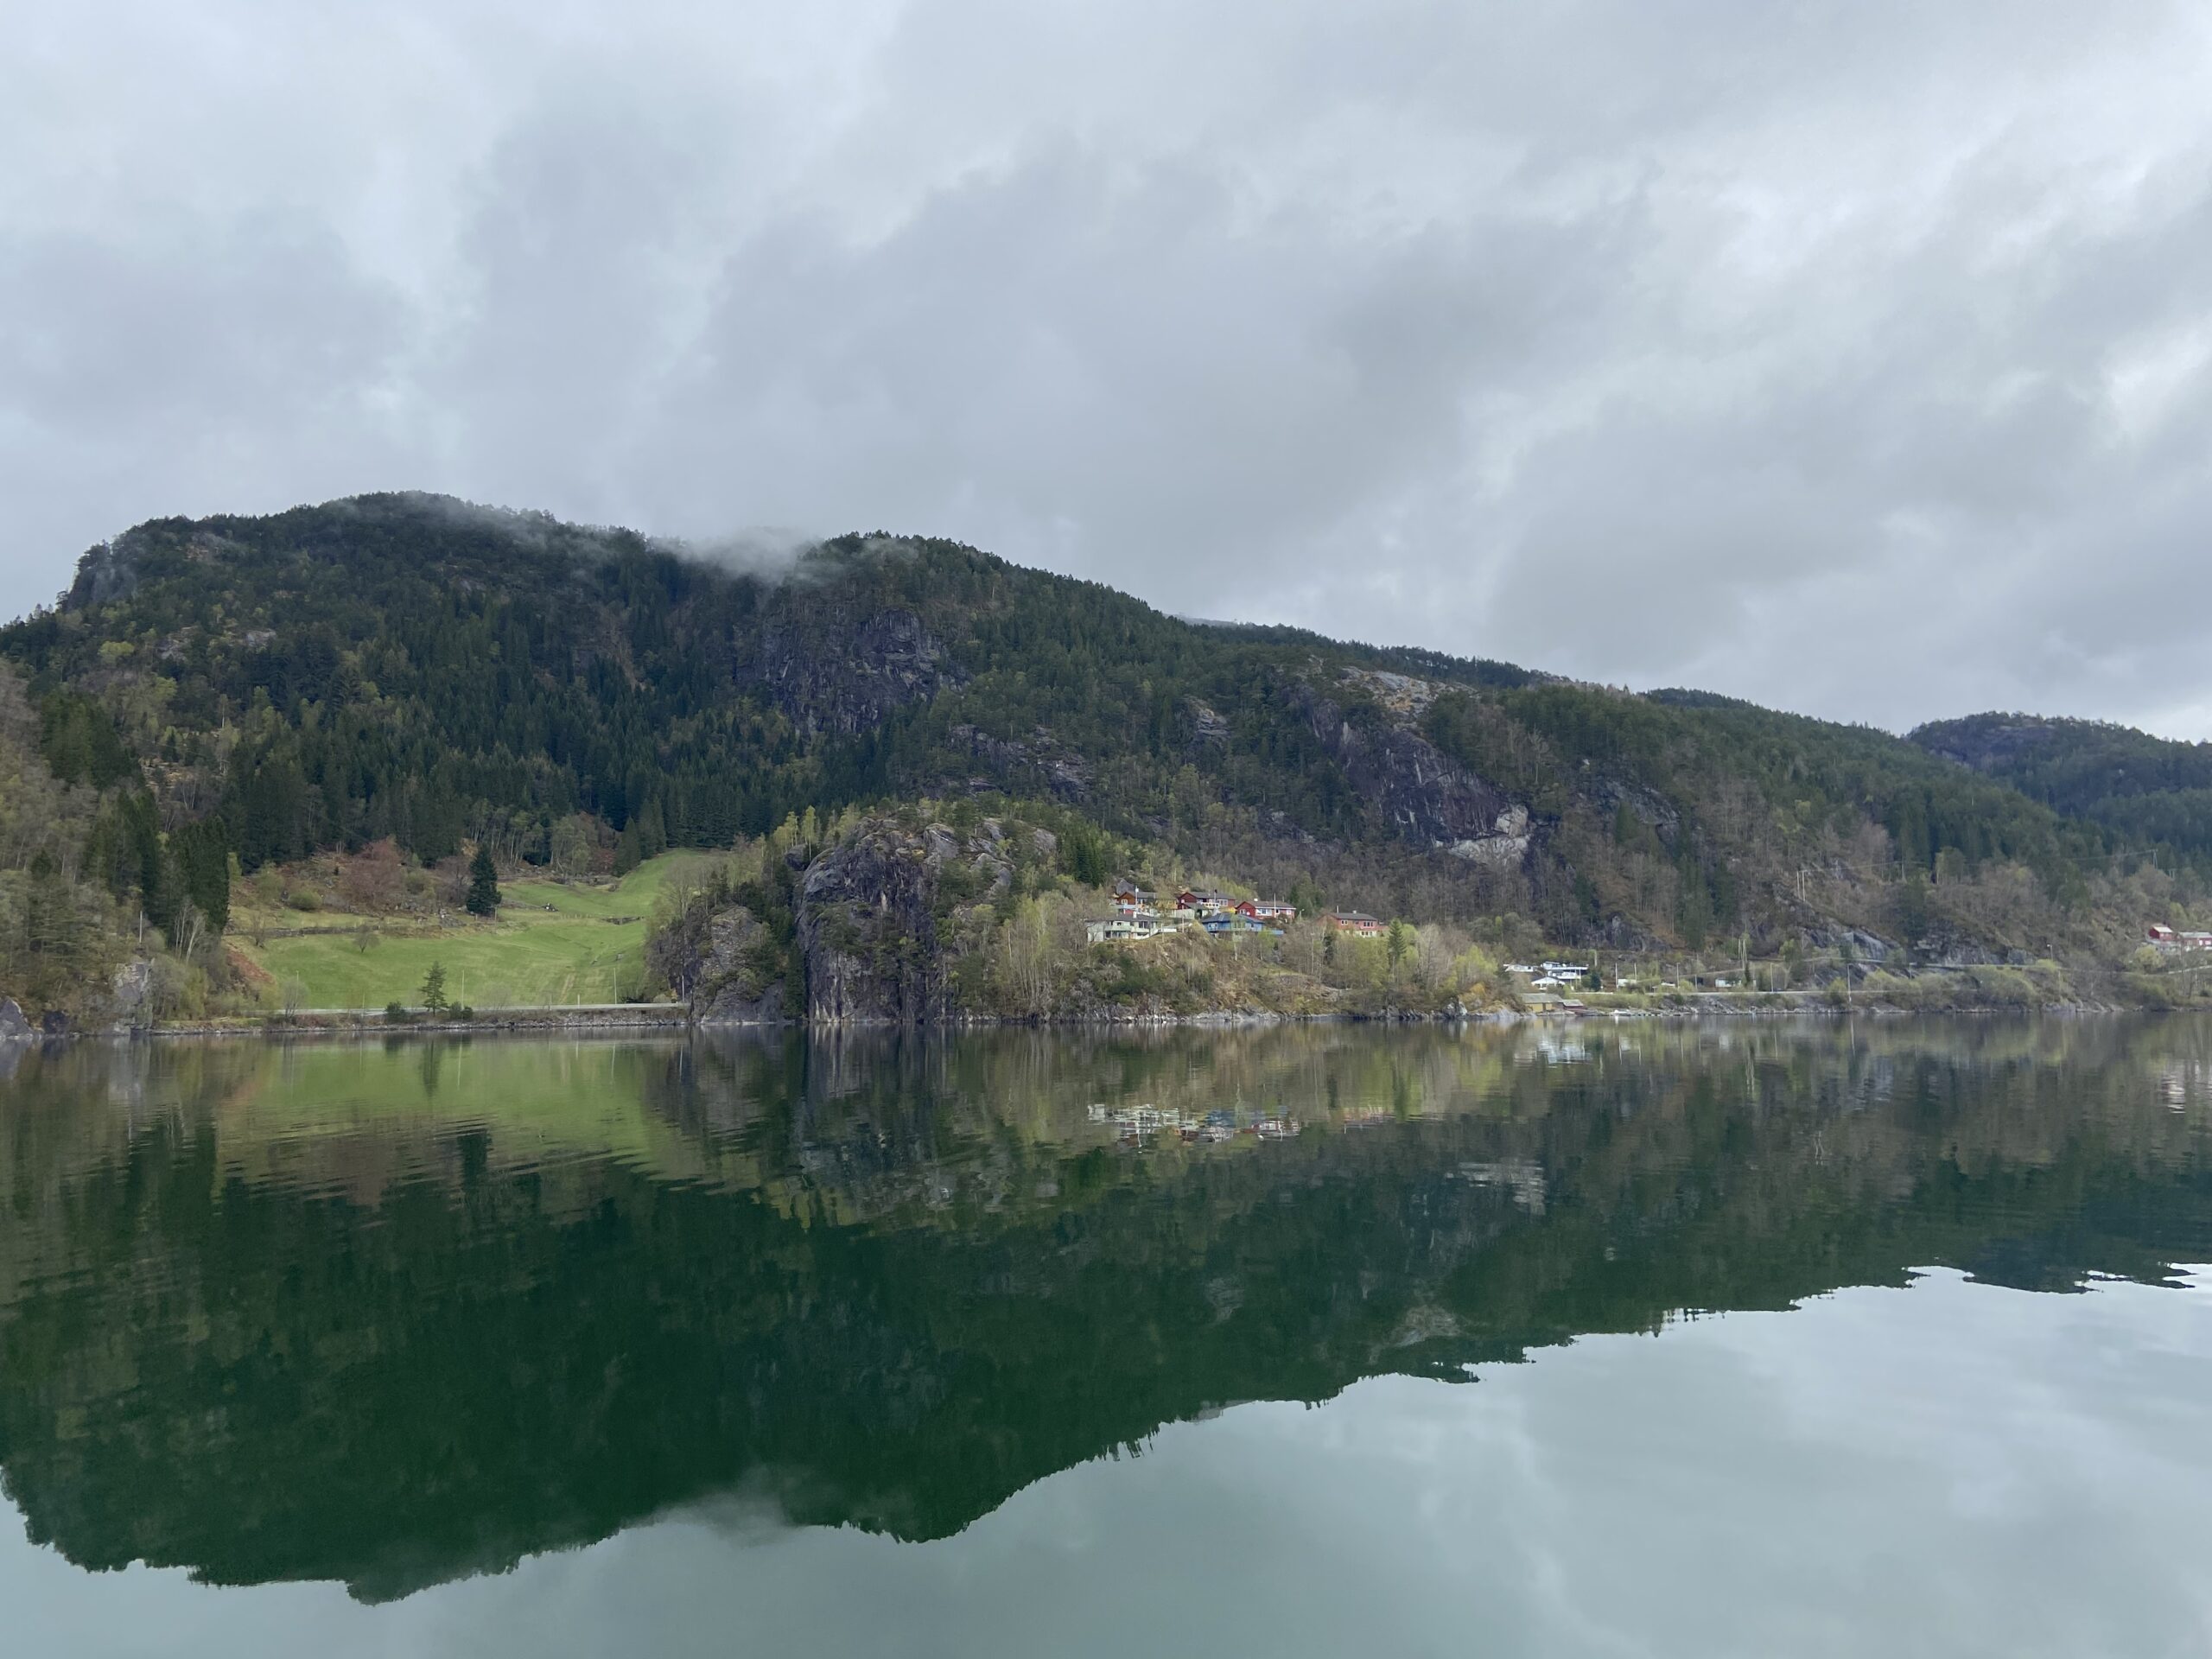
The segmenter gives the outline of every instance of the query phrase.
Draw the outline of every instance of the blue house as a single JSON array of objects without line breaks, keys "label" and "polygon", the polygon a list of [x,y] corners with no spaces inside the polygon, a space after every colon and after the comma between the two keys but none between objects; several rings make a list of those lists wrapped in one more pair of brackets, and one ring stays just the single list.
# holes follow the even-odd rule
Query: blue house
[{"label": "blue house", "polygon": [[1266,927],[1251,918],[1235,912],[1205,915],[1200,924],[1209,935],[1226,935],[1236,936],[1268,934],[1281,937],[1284,930],[1279,927]]}]

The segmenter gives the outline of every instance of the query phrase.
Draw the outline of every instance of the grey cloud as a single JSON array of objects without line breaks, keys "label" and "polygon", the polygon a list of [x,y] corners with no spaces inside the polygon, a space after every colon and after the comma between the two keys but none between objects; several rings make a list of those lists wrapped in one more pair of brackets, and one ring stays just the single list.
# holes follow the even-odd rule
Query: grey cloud
[{"label": "grey cloud", "polygon": [[1548,234],[1497,236],[1487,249],[1433,232],[1351,253],[1287,212],[1233,232],[1219,179],[1178,168],[1116,182],[1095,157],[1067,151],[940,195],[892,238],[855,249],[804,223],[774,228],[730,263],[715,311],[660,442],[669,499],[737,486],[791,518],[823,499],[849,501],[858,523],[941,522],[951,516],[1001,545],[1062,521],[1073,527],[1063,559],[1160,594],[1191,582],[1247,602],[1284,548],[1357,511],[1376,490],[1454,463],[1460,391],[1484,360],[1516,357],[1555,304],[1523,275],[1542,265]]},{"label": "grey cloud", "polygon": [[358,489],[417,487],[634,527],[755,563],[849,527],[936,532],[1129,588],[1165,607],[1435,645],[1639,685],[1681,682],[1891,726],[1992,704],[2130,718],[2193,736],[2211,731],[2212,628],[2202,531],[2212,514],[2212,35],[2192,7],[1652,7],[1623,0],[1531,4],[1021,6],[1012,0],[870,0],[818,10],[454,4],[265,33],[245,0],[200,0],[188,23],[116,48],[99,3],[45,19],[37,75],[0,70],[0,306],[1,609],[50,594],[78,548],[154,512],[267,510]]},{"label": "grey cloud", "polygon": [[230,223],[138,225],[106,236],[0,237],[0,496],[12,509],[0,531],[0,584],[10,614],[66,586],[68,562],[85,546],[157,512],[220,512],[236,504],[275,505],[350,487],[392,452],[385,401],[404,333],[404,310],[391,295],[353,269],[322,226],[264,214]]}]

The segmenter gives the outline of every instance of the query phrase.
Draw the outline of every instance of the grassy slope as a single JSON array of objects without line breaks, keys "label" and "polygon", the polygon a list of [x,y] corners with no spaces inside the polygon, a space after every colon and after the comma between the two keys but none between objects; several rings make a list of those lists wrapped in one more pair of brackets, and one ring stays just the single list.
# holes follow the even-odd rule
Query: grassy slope
[{"label": "grassy slope", "polygon": [[304,985],[303,1006],[317,1008],[380,1008],[391,1002],[418,1003],[424,978],[434,962],[443,963],[448,996],[457,1002],[483,1007],[613,1001],[632,987],[640,967],[648,917],[671,874],[712,855],[674,852],[649,861],[616,884],[578,887],[545,880],[506,883],[499,918],[448,927],[406,927],[369,918],[378,942],[364,951],[351,931],[356,919],[327,911],[312,918],[289,915],[288,922],[343,930],[251,944],[244,930],[233,928],[232,940],[279,984],[295,977]]}]

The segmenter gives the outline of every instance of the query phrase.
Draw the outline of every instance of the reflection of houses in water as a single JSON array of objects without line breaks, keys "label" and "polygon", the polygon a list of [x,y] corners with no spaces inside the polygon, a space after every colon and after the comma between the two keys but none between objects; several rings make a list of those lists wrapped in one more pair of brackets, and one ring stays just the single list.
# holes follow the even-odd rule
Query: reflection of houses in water
[{"label": "reflection of houses in water", "polygon": [[1194,1135],[1205,1122],[1200,1115],[1172,1108],[1162,1108],[1148,1103],[1113,1108],[1096,1103],[1088,1108],[1090,1122],[1110,1126],[1125,1143],[1154,1138],[1164,1133]]},{"label": "reflection of houses in water", "polygon": [[1547,1179],[1541,1166],[1530,1159],[1512,1159],[1492,1162],[1461,1161],[1456,1173],[1459,1178],[1478,1185],[1501,1187],[1509,1190],[1516,1205],[1532,1215],[1541,1216],[1546,1209]]},{"label": "reflection of houses in water", "polygon": [[1217,1107],[1202,1114],[1147,1103],[1114,1108],[1097,1103],[1088,1107],[1087,1116],[1090,1123],[1110,1126],[1123,1144],[1136,1145],[1165,1135],[1174,1135],[1185,1141],[1211,1144],[1228,1141],[1241,1134],[1255,1135],[1262,1139],[1286,1138],[1299,1132],[1297,1120],[1281,1116],[1262,1116],[1243,1122],[1234,1110]]},{"label": "reflection of houses in water", "polygon": [[1584,1061],[1591,1058],[1591,1051],[1586,1043],[1576,1037],[1548,1030],[1534,1030],[1516,1058],[1522,1064],[1565,1065]]},{"label": "reflection of houses in water", "polygon": [[2159,1064],[2155,1071],[2155,1086],[2160,1101],[2170,1109],[2182,1112],[2192,1103],[2203,1103],[2212,1100],[2212,1066],[2196,1059],[2169,1059]]}]

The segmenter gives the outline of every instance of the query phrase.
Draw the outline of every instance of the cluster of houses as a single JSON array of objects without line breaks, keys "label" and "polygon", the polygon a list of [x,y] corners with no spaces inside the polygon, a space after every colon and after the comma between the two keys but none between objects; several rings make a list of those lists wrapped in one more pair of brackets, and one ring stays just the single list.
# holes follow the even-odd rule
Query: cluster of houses
[{"label": "cluster of houses", "polygon": [[[1154,893],[1125,881],[1114,888],[1115,916],[1085,924],[1091,943],[1139,940],[1192,927],[1217,935],[1283,934],[1286,925],[1300,914],[1294,905],[1277,899],[1242,899],[1212,890],[1185,888],[1172,895]],[[1381,937],[1389,931],[1383,920],[1358,911],[1328,911],[1321,918],[1329,931],[1368,938]]]},{"label": "cluster of houses", "polygon": [[2146,930],[2149,943],[2157,947],[2170,950],[2212,950],[2212,931],[2177,930],[2167,925],[2153,923]]},{"label": "cluster of houses", "polygon": [[1089,938],[1094,943],[1141,939],[1190,928],[1223,935],[1282,934],[1284,924],[1297,918],[1296,907],[1281,901],[1241,899],[1212,890],[1185,889],[1171,896],[1156,893],[1125,882],[1114,889],[1115,917],[1086,924]]},{"label": "cluster of houses", "polygon": [[1582,981],[1592,970],[1585,965],[1548,960],[1540,964],[1510,963],[1503,964],[1506,973],[1529,977],[1529,988],[1539,990],[1568,990],[1582,988]]}]

